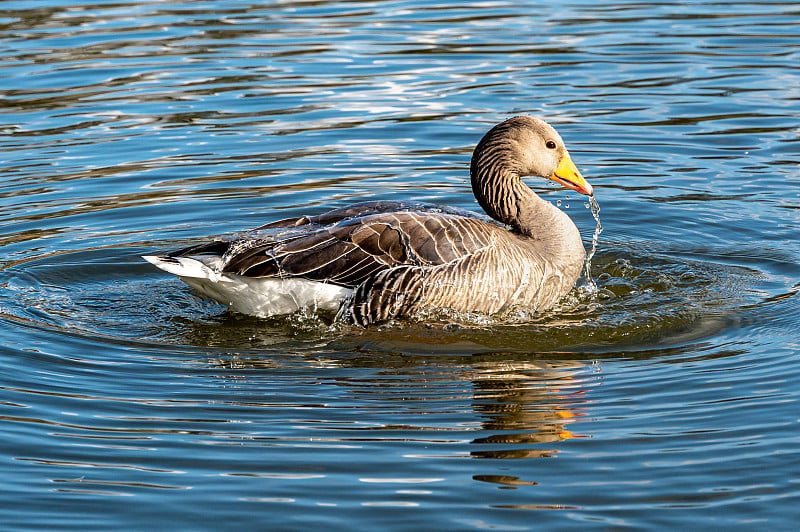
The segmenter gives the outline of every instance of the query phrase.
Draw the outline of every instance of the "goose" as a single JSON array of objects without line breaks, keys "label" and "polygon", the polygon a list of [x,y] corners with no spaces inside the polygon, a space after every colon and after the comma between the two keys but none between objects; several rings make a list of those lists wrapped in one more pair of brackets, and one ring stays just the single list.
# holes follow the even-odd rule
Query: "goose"
[{"label": "goose", "polygon": [[586,253],[578,229],[565,212],[539,196],[521,180],[525,175],[548,179],[593,198],[593,188],[578,171],[556,129],[540,119],[524,115],[510,118],[492,127],[475,146],[470,167],[472,192],[488,217],[461,209],[431,204],[396,201],[371,201],[358,203],[316,215],[306,215],[272,222],[245,233],[196,245],[162,255],[142,257],[164,271],[176,275],[200,295],[227,305],[232,311],[264,318],[303,310],[336,312],[338,318],[361,326],[410,317],[422,311],[440,309],[494,315],[517,307],[539,312],[553,306],[573,288],[581,272]]}]

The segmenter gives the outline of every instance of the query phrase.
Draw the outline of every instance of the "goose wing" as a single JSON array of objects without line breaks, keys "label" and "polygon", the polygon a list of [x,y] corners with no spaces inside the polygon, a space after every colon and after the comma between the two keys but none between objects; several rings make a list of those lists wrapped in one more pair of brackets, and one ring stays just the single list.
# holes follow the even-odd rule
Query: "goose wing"
[{"label": "goose wing", "polygon": [[434,266],[458,260],[490,245],[495,233],[505,229],[475,218],[469,218],[439,209],[387,212],[377,212],[387,206],[384,202],[372,202],[315,216],[283,220],[258,228],[260,232],[294,228],[271,238],[247,238],[230,241],[216,241],[175,252],[172,257],[209,254],[222,256],[222,272],[251,277],[297,277],[355,287],[377,272],[403,265]]}]

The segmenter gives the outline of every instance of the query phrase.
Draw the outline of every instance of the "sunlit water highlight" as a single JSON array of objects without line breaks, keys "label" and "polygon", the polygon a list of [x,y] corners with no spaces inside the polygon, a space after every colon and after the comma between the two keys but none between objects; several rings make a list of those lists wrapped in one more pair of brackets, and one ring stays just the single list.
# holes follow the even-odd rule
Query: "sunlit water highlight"
[{"label": "sunlit water highlight", "polygon": [[[184,528],[211,529],[458,529],[715,528],[793,530],[799,519],[797,485],[800,291],[798,102],[800,13],[794,3],[636,3],[272,2],[52,2],[0,4],[2,135],[0,139],[0,398],[3,530]],[[476,210],[468,179],[469,153],[493,123],[522,112],[542,116],[556,126],[603,206],[583,209],[578,195],[534,180],[527,182],[542,196],[565,209],[582,232],[589,256],[585,280],[554,309],[540,315],[518,310],[499,317],[437,315],[362,329],[311,314],[261,320],[224,312],[139,257],[362,200],[425,201]]]}]

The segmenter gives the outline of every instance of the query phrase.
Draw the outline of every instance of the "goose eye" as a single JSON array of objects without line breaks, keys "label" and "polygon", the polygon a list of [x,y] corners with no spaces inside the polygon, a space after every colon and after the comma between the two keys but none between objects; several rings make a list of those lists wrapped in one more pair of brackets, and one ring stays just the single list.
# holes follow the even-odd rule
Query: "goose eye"
[{"label": "goose eye", "polygon": [[547,140],[545,144],[546,148],[550,149],[554,149],[556,148],[556,144],[554,141],[550,140]]}]

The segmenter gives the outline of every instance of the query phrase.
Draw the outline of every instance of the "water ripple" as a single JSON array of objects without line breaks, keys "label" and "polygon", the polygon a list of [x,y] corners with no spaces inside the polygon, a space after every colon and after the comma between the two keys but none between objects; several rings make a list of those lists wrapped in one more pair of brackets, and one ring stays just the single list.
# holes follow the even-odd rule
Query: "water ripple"
[{"label": "water ripple", "polygon": [[[785,472],[797,457],[797,324],[800,319],[797,102],[800,98],[799,10],[794,2],[571,3],[368,1],[327,2],[55,1],[0,4],[0,103],[5,111],[0,126],[0,408],[8,501],[0,515],[7,530],[77,526],[120,528],[182,524],[183,528],[262,528],[266,518],[284,528],[430,528],[432,521],[450,528],[523,530],[538,527],[684,528],[688,526],[793,529],[798,484]],[[453,315],[362,330],[303,315],[263,321],[230,314],[149,268],[138,256],[362,199],[435,201],[475,210],[467,173],[471,149],[490,124],[518,113],[540,114],[556,125],[596,191],[604,228],[591,272],[598,290],[577,289],[556,309],[543,315],[513,314],[498,320]],[[536,192],[569,212],[589,244],[595,220],[576,197],[532,181]]]}]

